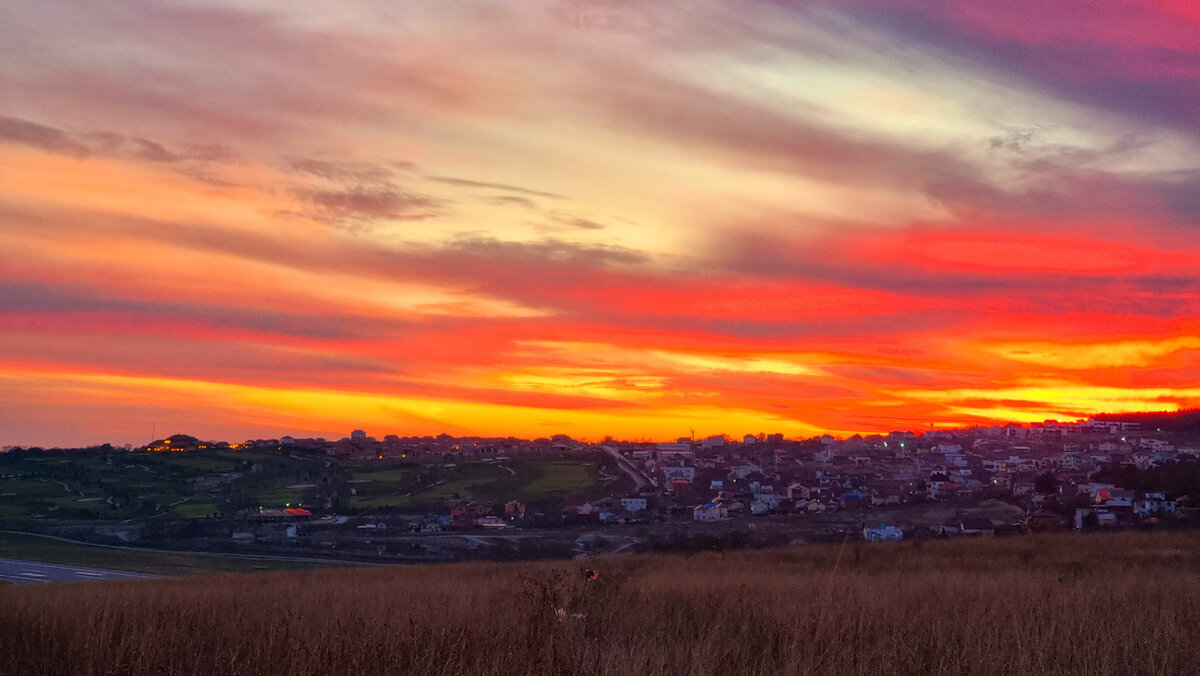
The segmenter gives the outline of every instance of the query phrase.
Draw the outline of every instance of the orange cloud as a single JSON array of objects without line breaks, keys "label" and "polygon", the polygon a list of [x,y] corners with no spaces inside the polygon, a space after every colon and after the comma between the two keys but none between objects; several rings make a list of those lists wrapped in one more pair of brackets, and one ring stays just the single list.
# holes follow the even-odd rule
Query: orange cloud
[{"label": "orange cloud", "polygon": [[599,15],[518,3],[390,8],[348,5],[317,13],[290,7],[87,5],[66,22],[41,3],[14,5],[0,25],[5,101],[0,133],[0,443],[140,441],[147,418],[207,436],[321,433],[366,426],[385,432],[463,432],[671,438],[693,428],[706,433],[846,433],[1196,405],[1200,378],[1200,139],[1186,9],[1166,1],[1087,15],[1076,42],[1055,40],[1057,10],[1025,2],[1019,11],[899,3],[884,13],[856,11],[855,4],[612,3]]}]

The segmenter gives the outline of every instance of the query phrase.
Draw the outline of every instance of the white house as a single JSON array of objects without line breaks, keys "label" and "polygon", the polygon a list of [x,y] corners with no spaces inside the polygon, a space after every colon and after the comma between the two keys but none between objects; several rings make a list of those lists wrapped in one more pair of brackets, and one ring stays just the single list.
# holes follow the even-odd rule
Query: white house
[{"label": "white house", "polygon": [[800,483],[793,483],[787,487],[787,494],[789,499],[793,500],[804,499],[806,500],[810,498],[811,492],[808,487]]},{"label": "white house", "polygon": [[1110,489],[1104,489],[1098,492],[1098,496],[1106,507],[1121,509],[1132,509],[1136,495],[1135,491],[1112,488]]},{"label": "white house", "polygon": [[759,492],[754,495],[754,501],[763,503],[767,505],[769,509],[773,509],[777,508],[784,498],[782,495],[779,495],[772,492]]},{"label": "white house", "polygon": [[899,527],[889,524],[866,524],[863,529],[863,536],[865,540],[870,541],[903,540],[903,532]]},{"label": "white house", "polygon": [[695,521],[705,522],[720,521],[728,518],[728,511],[726,505],[711,502],[695,507],[693,511],[693,517]]},{"label": "white house", "polygon": [[429,520],[422,522],[418,528],[418,533],[439,533],[444,530],[441,523],[436,520]]},{"label": "white house", "polygon": [[622,507],[629,512],[643,511],[647,509],[647,502],[646,498],[634,497],[623,497],[621,500]]},{"label": "white house", "polygon": [[1145,518],[1167,514],[1173,514],[1176,510],[1176,503],[1172,500],[1167,500],[1163,493],[1146,493],[1144,500],[1134,503],[1134,511],[1140,516]]},{"label": "white house", "polygon": [[1117,488],[1115,484],[1095,482],[1077,484],[1076,488],[1078,492],[1089,496],[1094,501],[1101,501],[1100,493],[1104,490]]},{"label": "white house", "polygon": [[758,473],[762,474],[762,468],[757,465],[751,464],[734,466],[730,472],[730,476],[733,476],[739,479],[743,479],[751,474]]},{"label": "white house", "polygon": [[802,501],[798,502],[796,506],[797,511],[810,512],[808,513],[822,512],[827,511],[828,507],[817,500],[811,500],[806,502]]},{"label": "white house", "polygon": [[695,480],[696,468],[687,466],[663,466],[662,472],[665,479],[669,481],[680,480],[691,482]]},{"label": "white house", "polygon": [[1084,526],[1084,521],[1088,515],[1094,513],[1097,519],[1097,525],[1102,527],[1115,525],[1117,521],[1116,515],[1104,508],[1077,508],[1075,513],[1074,526],[1076,530],[1082,530]]}]

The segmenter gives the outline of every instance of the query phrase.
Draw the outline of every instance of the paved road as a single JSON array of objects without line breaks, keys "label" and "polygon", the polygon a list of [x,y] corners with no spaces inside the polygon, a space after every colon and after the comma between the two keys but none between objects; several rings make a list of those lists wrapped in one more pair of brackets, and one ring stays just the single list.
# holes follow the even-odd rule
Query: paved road
[{"label": "paved road", "polygon": [[39,562],[10,559],[0,559],[0,579],[17,583],[42,583],[57,582],[126,579],[149,579],[157,576],[145,574]]},{"label": "paved road", "polygon": [[640,470],[627,461],[614,447],[604,446],[603,450],[613,457],[620,469],[630,476],[639,489],[653,487],[653,482]]}]

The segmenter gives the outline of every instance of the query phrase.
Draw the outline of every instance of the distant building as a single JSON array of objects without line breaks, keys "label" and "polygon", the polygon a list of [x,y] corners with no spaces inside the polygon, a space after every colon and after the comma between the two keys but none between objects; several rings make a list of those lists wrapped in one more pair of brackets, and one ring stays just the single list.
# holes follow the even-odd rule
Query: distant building
[{"label": "distant building", "polygon": [[811,490],[808,487],[800,483],[795,483],[787,486],[787,493],[788,499],[795,500],[805,500],[810,499]]},{"label": "distant building", "polygon": [[989,519],[973,518],[961,519],[959,531],[959,534],[967,536],[982,536],[989,537],[995,535],[995,526]]},{"label": "distant building", "polygon": [[723,504],[719,504],[712,502],[698,506],[693,509],[693,520],[701,522],[709,522],[723,520],[728,518],[728,508]]},{"label": "distant building", "polygon": [[863,532],[864,539],[868,541],[894,541],[903,539],[903,531],[897,526],[890,524],[877,523],[864,525]]},{"label": "distant building", "polygon": [[677,442],[656,444],[656,450],[660,458],[695,458],[695,453],[691,441],[686,438],[681,438]]},{"label": "distant building", "polygon": [[562,515],[564,523],[570,525],[590,522],[595,520],[592,509],[590,505],[569,505],[563,508]]},{"label": "distant building", "polygon": [[1028,515],[1026,519],[1026,530],[1031,533],[1037,533],[1054,532],[1060,529],[1061,525],[1061,520],[1057,514],[1044,510],[1039,510]]},{"label": "distant building", "polygon": [[352,431],[350,437],[352,441],[359,442],[366,442],[367,436],[364,430],[359,429]]},{"label": "distant building", "polygon": [[1171,500],[1166,499],[1163,493],[1146,493],[1144,499],[1134,504],[1134,511],[1140,516],[1144,518],[1163,515],[1173,515],[1176,511],[1176,502]]},{"label": "distant building", "polygon": [[662,468],[662,472],[665,479],[669,481],[680,480],[691,482],[695,480],[696,472],[696,468],[683,466],[667,466]]},{"label": "distant building", "polygon": [[1117,525],[1117,518],[1116,514],[1104,508],[1077,508],[1075,513],[1074,522],[1074,526],[1075,530],[1083,530],[1089,526],[1089,516],[1094,515],[1095,525],[1099,527],[1107,527]]},{"label": "distant building", "polygon": [[753,500],[756,502],[760,502],[765,505],[770,510],[778,508],[783,500],[784,496],[771,492],[766,491],[762,492],[754,493]]},{"label": "distant building", "polygon": [[646,498],[634,497],[625,497],[620,499],[622,506],[627,512],[645,511],[647,508],[647,502]]},{"label": "distant building", "polygon": [[731,468],[729,476],[739,479],[744,479],[752,474],[762,474],[762,469],[760,466],[752,464],[747,464],[745,465],[739,465]]},{"label": "distant building", "polygon": [[195,437],[182,434],[176,434],[164,439],[153,442],[147,446],[146,450],[153,452],[178,452],[191,451],[210,448],[210,444],[202,443]]}]

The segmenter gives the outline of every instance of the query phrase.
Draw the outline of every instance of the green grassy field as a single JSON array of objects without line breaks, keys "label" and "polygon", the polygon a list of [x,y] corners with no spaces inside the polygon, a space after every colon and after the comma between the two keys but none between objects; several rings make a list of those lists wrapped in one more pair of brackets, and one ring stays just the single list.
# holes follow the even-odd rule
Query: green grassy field
[{"label": "green grassy field", "polygon": [[573,496],[584,496],[597,485],[599,477],[595,464],[575,459],[555,459],[512,460],[503,464],[482,462],[454,463],[452,467],[403,465],[356,471],[349,476],[356,493],[351,505],[358,507],[432,508],[449,499],[479,499],[494,502],[505,502],[516,499],[529,504],[560,501]]},{"label": "green grassy field", "polygon": [[190,519],[207,518],[218,512],[220,506],[216,503],[192,503],[188,502],[174,506],[169,513],[171,517]]},{"label": "green grassy field", "polygon": [[246,458],[239,457],[234,453],[211,452],[207,453],[177,453],[157,456],[162,460],[163,465],[169,467],[195,470],[200,473],[208,473],[231,472],[238,470]]},{"label": "green grassy field", "polygon": [[563,461],[545,461],[539,464],[540,476],[523,488],[524,501],[533,502],[581,492],[592,486],[598,478],[593,464],[586,465],[576,461]]},{"label": "green grassy field", "polygon": [[410,464],[392,466],[386,469],[373,469],[350,472],[350,479],[356,481],[366,481],[399,486],[413,480],[419,470],[416,465]]},{"label": "green grassy field", "polygon": [[579,502],[611,492],[618,487],[601,482],[597,462],[576,458],[518,458],[499,463],[474,460],[452,463],[418,464],[411,462],[331,463],[327,456],[294,457],[274,451],[208,451],[180,453],[120,453],[74,452],[21,457],[0,455],[0,519],[17,528],[32,519],[115,519],[162,517],[183,519],[206,518],[215,513],[228,517],[241,508],[333,505],[333,509],[359,510],[386,509],[416,512],[446,510],[448,500],[475,499],[497,502],[517,500],[551,512],[569,500]]},{"label": "green grassy field", "polygon": [[26,534],[0,532],[0,557],[148,573],[166,576],[190,575],[204,573],[308,569],[326,565],[318,563],[216,556],[207,556],[127,550],[85,545]]},{"label": "green grassy field", "polygon": [[[291,488],[296,485],[313,483],[326,467],[324,457],[296,458],[280,453],[249,451],[204,451],[181,453],[101,453],[82,451],[22,457],[0,455],[0,519],[13,520],[40,518],[68,519],[141,518],[164,514],[174,518],[204,518],[216,511],[232,512],[241,506],[281,507],[311,498],[315,491]],[[215,506],[201,510],[200,505]]]},{"label": "green grassy field", "polygon": [[[1194,631],[1200,624],[1200,533],[1126,533],[818,546],[684,556],[639,555],[565,563],[467,564],[202,576],[182,579],[0,587],[0,673],[37,675],[128,674],[518,674],[557,676],[568,674],[839,674],[989,675],[994,674],[1200,674]],[[584,578],[584,566],[600,571],[595,581]]]}]

